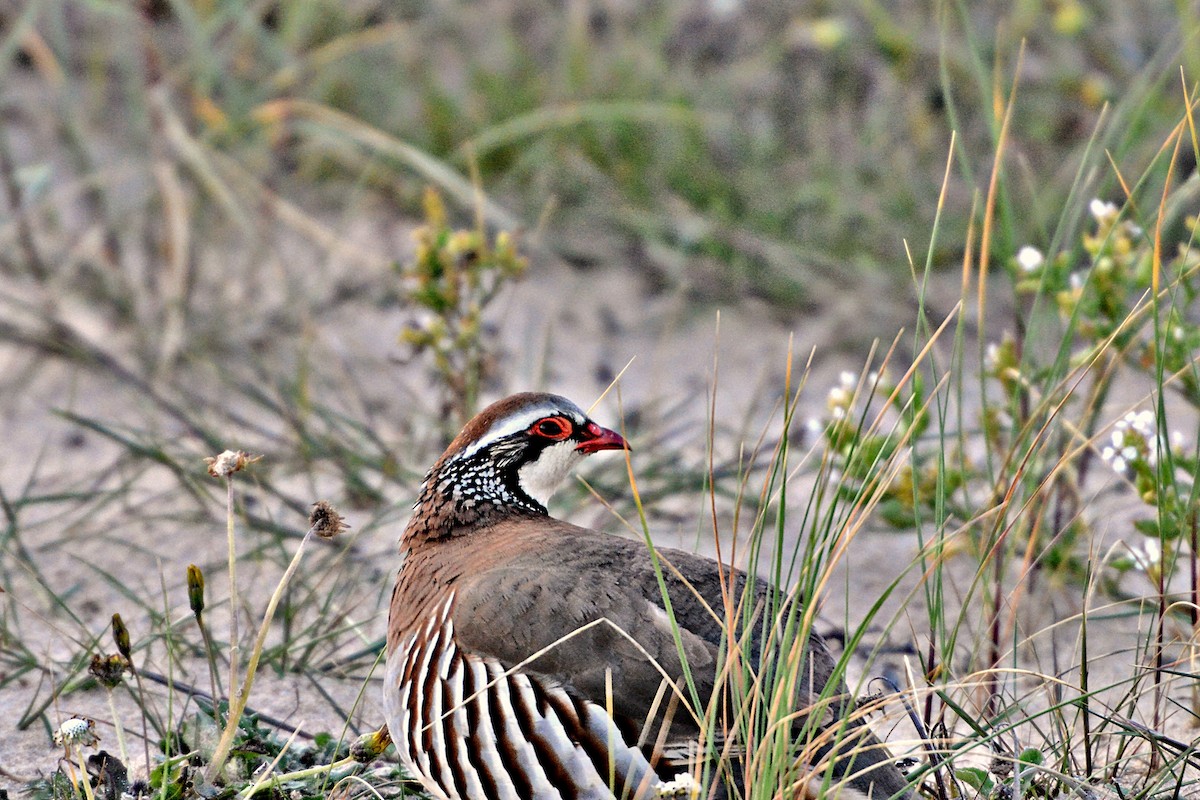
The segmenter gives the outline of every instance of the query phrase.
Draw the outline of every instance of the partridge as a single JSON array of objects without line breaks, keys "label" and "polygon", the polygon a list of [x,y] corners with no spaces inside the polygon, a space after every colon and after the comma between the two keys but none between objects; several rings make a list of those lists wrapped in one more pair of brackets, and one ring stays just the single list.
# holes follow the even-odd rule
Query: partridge
[{"label": "partridge", "polygon": [[[384,698],[388,726],[402,763],[433,797],[478,800],[653,798],[664,795],[701,733],[694,714],[681,709],[693,686],[702,704],[712,700],[728,646],[716,616],[722,607],[722,573],[739,594],[751,578],[705,557],[665,548],[658,551],[669,567],[656,572],[649,549],[642,543],[578,527],[548,516],[547,500],[572,468],[590,453],[628,448],[621,435],[598,425],[568,399],[549,394],[523,392],[491,405],[468,423],[428,472],[402,538],[403,560],[390,604]],[[909,798],[905,779],[857,714],[840,680],[831,680],[835,663],[821,638],[813,634],[797,671],[796,731],[806,730],[816,749],[795,742],[796,753],[816,772],[792,796],[813,796],[824,786],[830,797]],[[716,781],[720,795],[744,789],[740,776],[726,764]],[[805,710],[820,703],[825,738],[814,737]],[[761,607],[771,586],[753,581],[750,586]],[[757,639],[746,646],[752,659],[762,654]],[[685,683],[683,653],[693,682]],[[662,585],[671,601],[668,615]]]}]

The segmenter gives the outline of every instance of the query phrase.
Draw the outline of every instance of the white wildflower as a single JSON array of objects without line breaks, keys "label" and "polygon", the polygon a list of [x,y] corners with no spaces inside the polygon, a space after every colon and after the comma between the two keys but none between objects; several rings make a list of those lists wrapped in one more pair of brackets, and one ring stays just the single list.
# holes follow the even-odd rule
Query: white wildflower
[{"label": "white wildflower", "polygon": [[1083,289],[1085,282],[1085,278],[1084,273],[1078,272],[1074,272],[1069,277],[1069,284],[1071,289],[1078,292]]},{"label": "white wildflower", "polygon": [[1153,411],[1149,410],[1130,411],[1116,422],[1110,436],[1111,446],[1105,446],[1101,451],[1101,457],[1110,464],[1115,471],[1124,475],[1131,464],[1137,463],[1153,466],[1157,463],[1158,451],[1160,446],[1165,449],[1168,445],[1167,441],[1158,435],[1156,417]]},{"label": "white wildflower", "polygon": [[1146,538],[1141,546],[1135,545],[1128,547],[1131,556],[1138,569],[1149,574],[1154,572],[1162,563],[1162,549],[1159,540],[1152,538]]},{"label": "white wildflower", "polygon": [[842,371],[839,375],[839,384],[843,389],[852,390],[858,385],[858,377],[853,371]]},{"label": "white wildflower", "polygon": [[[1116,472],[1123,475],[1126,473],[1127,463],[1125,453],[1124,438],[1118,433],[1114,431],[1113,438],[1113,445],[1104,447],[1101,451],[1101,458]],[[1136,449],[1133,454],[1136,456]]]},{"label": "white wildflower", "polygon": [[655,796],[660,797],[676,797],[695,798],[699,796],[701,787],[689,773],[677,773],[673,780],[662,782],[655,789]]},{"label": "white wildflower", "polygon": [[1119,212],[1115,204],[1095,198],[1089,203],[1089,211],[1093,217],[1097,222],[1102,224],[1110,222],[1115,219]]},{"label": "white wildflower", "polygon": [[1027,245],[1021,248],[1017,254],[1016,259],[1019,266],[1022,271],[1028,273],[1034,272],[1044,265],[1045,259],[1044,255],[1036,248]]},{"label": "white wildflower", "polygon": [[1153,430],[1155,425],[1155,416],[1153,412],[1148,410],[1144,410],[1139,412],[1131,412],[1124,417],[1128,422],[1130,427],[1145,438],[1149,436]]}]

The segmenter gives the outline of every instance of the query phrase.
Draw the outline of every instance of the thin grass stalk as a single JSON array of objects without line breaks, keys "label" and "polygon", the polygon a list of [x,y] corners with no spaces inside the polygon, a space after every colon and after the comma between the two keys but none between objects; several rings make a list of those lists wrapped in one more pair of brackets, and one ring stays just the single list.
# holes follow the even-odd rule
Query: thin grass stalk
[{"label": "thin grass stalk", "polygon": [[[213,783],[221,774],[232,747],[237,729],[248,700],[276,609],[299,564],[306,545],[313,536],[316,525],[309,527],[269,601],[246,667],[244,681],[230,702],[229,714],[221,737],[210,762],[206,776]],[[231,693],[235,689],[231,683]]]},{"label": "thin grass stalk", "polygon": [[[1200,557],[1197,552],[1200,542],[1200,510],[1193,501],[1188,525],[1190,550],[1188,560],[1190,569],[1191,601],[1189,610],[1192,632],[1189,650],[1190,670],[1195,674],[1197,670],[1197,658],[1198,638],[1200,638]],[[1200,681],[1192,681],[1191,688],[1192,709],[1193,715],[1200,715]]]},{"label": "thin grass stalk", "polygon": [[129,764],[128,752],[123,727],[116,708],[114,694],[112,687],[105,685],[106,697],[110,714],[112,718],[118,745],[118,750],[123,764]]},{"label": "thin grass stalk", "polygon": [[[166,723],[163,735],[166,741],[168,754],[174,750],[177,744],[176,737],[176,726],[174,722],[174,677],[175,659],[167,658],[167,704]],[[169,763],[162,763],[162,778],[159,789],[159,800],[168,800],[168,788],[172,782],[168,779],[170,772]],[[170,607],[164,574],[160,571],[160,588],[165,615],[169,617]],[[172,627],[168,625],[164,627],[163,635],[167,653],[171,652]],[[151,763],[147,760],[147,772],[151,772]],[[148,747],[148,736],[146,742]]]},{"label": "thin grass stalk", "polygon": [[141,677],[140,672],[134,664],[132,658],[133,653],[128,630],[119,614],[114,614],[111,622],[114,641],[120,653],[124,658],[134,676],[137,691],[136,696],[139,707],[143,712],[141,716],[145,762],[147,770],[151,770],[151,763],[149,747],[150,740],[147,721],[149,714],[146,702],[146,697]]},{"label": "thin grass stalk", "polygon": [[[673,604],[668,591],[662,562],[651,538],[648,521],[638,488],[635,474],[633,469],[629,451],[625,450],[625,461],[633,499],[636,507],[643,537],[648,550],[664,604],[665,613],[672,624],[672,633],[683,674],[693,708],[700,709],[704,707],[700,700],[680,631],[674,620]],[[618,386],[618,404],[620,405],[620,390]],[[622,423],[622,435],[625,427]]]},{"label": "thin grass stalk", "polygon": [[[257,780],[241,794],[241,800],[248,800],[261,789],[282,779],[284,776],[274,779],[267,777],[271,774],[295,741],[299,728],[291,733],[278,753],[264,771],[264,777]],[[319,770],[330,769],[334,765],[326,765],[315,769]],[[301,726],[304,724],[302,720]]]},{"label": "thin grass stalk", "polygon": [[213,711],[214,719],[219,726],[222,717],[219,707],[219,702],[224,693],[223,688],[220,684],[220,678],[216,660],[215,646],[210,631],[199,614],[196,618],[201,634],[209,670],[211,695],[213,704]]},{"label": "thin grass stalk", "polygon": [[[1182,125],[1174,133],[1174,150],[1167,166],[1167,171],[1158,209],[1153,242],[1151,281],[1154,368],[1157,391],[1155,438],[1155,451],[1161,451],[1161,444],[1165,437],[1164,366],[1164,339],[1165,335],[1159,298],[1162,267],[1162,228],[1173,174],[1184,132]],[[1166,539],[1166,512],[1163,502],[1157,502],[1161,559],[1157,577],[1158,601],[1156,611],[1154,669],[1154,705],[1153,720],[1155,729],[1161,729],[1161,717],[1165,691],[1162,672],[1165,659],[1165,627],[1168,610],[1167,583],[1167,563],[1168,543]],[[1161,457],[1156,460],[1157,483],[1164,487],[1169,478],[1167,471],[1168,458]],[[1152,773],[1157,768],[1158,752],[1153,750],[1149,768]]]},{"label": "thin grass stalk", "polygon": [[[228,656],[229,666],[229,680],[230,692],[234,692],[239,683],[240,639],[238,620],[240,609],[236,571],[237,561],[234,510],[234,492],[232,475],[226,475],[225,479],[227,491],[226,516],[227,526],[228,570],[230,589],[230,640]],[[229,703],[232,707],[232,696]]]},{"label": "thin grass stalk", "polygon": [[1095,773],[1094,746],[1091,728],[1090,675],[1090,659],[1088,641],[1089,605],[1092,591],[1094,587],[1093,560],[1089,558],[1086,566],[1085,587],[1081,611],[1080,670],[1079,669],[1081,718],[1085,764],[1085,777],[1090,779]]},{"label": "thin grass stalk", "polygon": [[[242,800],[247,800],[261,791],[273,788],[289,782],[300,781],[319,776],[326,775],[355,763],[355,757],[348,756],[326,765],[318,765],[308,768],[261,779],[241,794]],[[295,732],[288,740],[288,746],[295,739]],[[281,750],[280,758],[284,755]]]},{"label": "thin grass stalk", "polygon": [[[18,241],[21,249],[24,253],[28,271],[39,284],[46,282],[50,276],[44,260],[40,253],[31,227],[29,211],[24,202],[21,185],[16,175],[16,167],[11,156],[6,135],[0,135],[0,181],[11,213],[15,219]],[[37,3],[31,3],[30,7],[35,7]]]},{"label": "thin grass stalk", "polygon": [[80,774],[80,779],[76,781],[73,767],[71,771],[72,784],[78,789],[81,785],[85,797],[89,800],[95,800],[89,774],[86,767],[86,760],[84,756],[82,747],[74,747],[73,750],[78,763]]}]

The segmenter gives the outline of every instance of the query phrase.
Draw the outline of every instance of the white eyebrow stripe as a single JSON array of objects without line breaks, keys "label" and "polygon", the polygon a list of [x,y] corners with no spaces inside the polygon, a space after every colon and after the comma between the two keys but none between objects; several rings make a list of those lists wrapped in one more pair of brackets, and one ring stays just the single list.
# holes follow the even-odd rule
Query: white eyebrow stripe
[{"label": "white eyebrow stripe", "polygon": [[469,457],[482,449],[503,438],[527,429],[540,419],[549,416],[563,415],[572,417],[577,424],[583,424],[587,418],[576,408],[565,407],[559,403],[544,402],[528,408],[519,414],[506,417],[496,421],[489,429],[472,444],[460,451],[455,460]]}]

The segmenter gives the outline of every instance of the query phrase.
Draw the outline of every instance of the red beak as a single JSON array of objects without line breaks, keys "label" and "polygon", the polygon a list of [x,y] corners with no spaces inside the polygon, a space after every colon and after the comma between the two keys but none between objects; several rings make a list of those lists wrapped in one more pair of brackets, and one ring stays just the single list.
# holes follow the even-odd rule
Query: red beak
[{"label": "red beak", "polygon": [[631,450],[631,448],[623,437],[615,431],[604,428],[590,421],[585,428],[586,434],[590,437],[580,442],[576,447],[576,451],[588,455],[603,450]]}]

